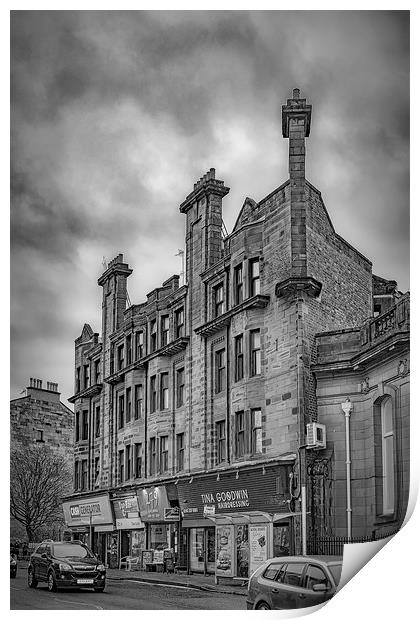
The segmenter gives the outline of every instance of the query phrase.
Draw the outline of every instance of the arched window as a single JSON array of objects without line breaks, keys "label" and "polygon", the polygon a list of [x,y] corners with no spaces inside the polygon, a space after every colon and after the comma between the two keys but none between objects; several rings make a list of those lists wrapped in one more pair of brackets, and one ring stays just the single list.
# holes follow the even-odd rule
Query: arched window
[{"label": "arched window", "polygon": [[386,515],[394,513],[395,507],[395,471],[394,444],[395,440],[394,435],[393,410],[391,397],[386,397],[381,404],[381,436],[382,458],[382,476],[383,498],[383,508],[382,513]]}]

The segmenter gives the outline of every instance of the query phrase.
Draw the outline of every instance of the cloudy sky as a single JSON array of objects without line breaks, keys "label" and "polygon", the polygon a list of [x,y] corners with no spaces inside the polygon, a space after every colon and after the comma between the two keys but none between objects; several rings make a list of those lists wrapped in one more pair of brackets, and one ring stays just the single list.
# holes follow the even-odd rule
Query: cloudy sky
[{"label": "cloudy sky", "polygon": [[58,382],[64,400],[72,394],[74,342],[85,321],[100,332],[101,291],[95,282],[103,269],[102,262],[121,252],[135,271],[129,280],[129,294],[134,304],[143,301],[146,293],[182,267],[175,255],[184,242],[184,218],[177,209],[196,181],[211,166],[232,190],[224,201],[224,220],[229,231],[246,196],[259,200],[287,179],[287,141],[281,137],[281,106],[297,85],[313,106],[312,134],[307,143],[307,178],[321,191],[336,231],[372,260],[375,274],[398,280],[400,290],[408,290],[409,182],[409,13],[387,12],[105,12],[20,12],[11,14],[11,168],[12,172],[11,237],[11,397],[17,397],[31,376]]}]

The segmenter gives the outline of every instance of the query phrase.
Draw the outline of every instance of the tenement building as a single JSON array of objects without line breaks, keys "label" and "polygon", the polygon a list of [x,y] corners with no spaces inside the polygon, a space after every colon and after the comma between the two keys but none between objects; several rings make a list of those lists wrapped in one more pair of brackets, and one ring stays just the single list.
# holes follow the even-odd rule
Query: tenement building
[{"label": "tenement building", "polygon": [[[185,220],[185,285],[174,275],[148,294],[145,302],[127,307],[127,278],[133,273],[121,254],[111,261],[97,283],[103,288],[101,337],[85,324],[75,348],[75,415],[74,494],[63,503],[67,522],[76,537],[89,537],[95,549],[111,567],[127,556],[139,556],[142,567],[157,568],[172,554],[178,567],[228,577],[245,577],[267,557],[304,552],[318,539],[342,535],[372,537],[379,528],[395,528],[401,523],[407,494],[408,458],[407,388],[408,374],[408,296],[400,296],[395,282],[372,276],[372,263],[336,233],[319,191],[305,177],[305,142],[310,134],[312,109],[296,88],[282,111],[282,131],[289,144],[289,178],[259,202],[246,198],[231,234],[223,233],[222,203],[229,190],[212,168],[197,182],[179,208]],[[351,449],[351,465],[346,458],[346,445]],[[347,530],[349,514],[354,522]]]}]

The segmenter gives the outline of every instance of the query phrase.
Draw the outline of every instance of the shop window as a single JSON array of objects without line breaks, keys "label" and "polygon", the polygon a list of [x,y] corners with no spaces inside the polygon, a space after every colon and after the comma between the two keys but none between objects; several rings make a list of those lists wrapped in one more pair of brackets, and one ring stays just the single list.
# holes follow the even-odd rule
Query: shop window
[{"label": "shop window", "polygon": [[216,457],[217,463],[223,463],[223,461],[226,461],[226,420],[221,420],[218,422],[216,422]]},{"label": "shop window", "polygon": [[143,413],[143,388],[142,384],[140,384],[135,386],[135,408],[134,415],[135,419],[138,419],[142,417]]},{"label": "shop window", "polygon": [[134,467],[135,478],[141,478],[142,476],[142,444],[140,443],[136,443],[135,446]]},{"label": "shop window", "polygon": [[160,439],[160,473],[164,473],[168,471],[169,467],[168,458],[168,436],[161,436]]},{"label": "shop window", "polygon": [[76,411],[75,416],[75,441],[76,443],[79,442],[80,436],[80,412],[78,411]]},{"label": "shop window", "polygon": [[132,363],[132,337],[133,336],[129,335],[126,338],[126,364],[129,365]]},{"label": "shop window", "polygon": [[244,375],[244,363],[243,340],[243,335],[241,334],[235,338],[235,381],[243,380]]},{"label": "shop window", "polygon": [[252,454],[262,454],[262,422],[261,409],[252,409],[251,412],[252,436]]},{"label": "shop window", "polygon": [[122,343],[119,347],[118,345],[117,354],[118,366],[118,370],[120,370],[123,368],[124,364],[124,346]]},{"label": "shop window", "polygon": [[253,259],[249,261],[249,286],[250,296],[252,296],[260,294],[260,262],[258,258],[257,259]]},{"label": "shop window", "polygon": [[164,410],[169,408],[169,389],[168,385],[169,377],[168,373],[161,373],[160,378],[160,410]]},{"label": "shop window", "polygon": [[122,428],[124,425],[124,395],[120,394],[118,398],[118,410],[119,428]]},{"label": "shop window", "polygon": [[235,267],[234,272],[234,304],[237,305],[243,302],[243,267],[241,263]]},{"label": "shop window", "polygon": [[222,349],[215,352],[215,393],[219,393],[225,389],[226,385],[225,349]]},{"label": "shop window", "polygon": [[88,410],[83,410],[82,415],[82,440],[87,440],[88,438]]},{"label": "shop window", "polygon": [[127,423],[131,421],[132,400],[131,391],[131,387],[130,387],[126,389],[126,421]]},{"label": "shop window", "polygon": [[127,445],[125,449],[125,479],[128,480],[131,478],[132,472],[132,449],[131,445]]},{"label": "shop window", "polygon": [[184,336],[184,310],[183,308],[179,308],[175,313],[175,338],[179,338]]},{"label": "shop window", "polygon": [[150,348],[151,352],[155,352],[157,347],[157,324],[155,319],[151,321],[150,326]]},{"label": "shop window", "polygon": [[240,457],[244,456],[245,452],[245,415],[243,411],[239,411],[241,412],[236,412],[235,417],[235,437],[236,453],[236,457]]},{"label": "shop window", "polygon": [[222,315],[224,312],[224,296],[223,283],[220,283],[213,288],[213,298],[214,316],[215,318]]},{"label": "shop window", "polygon": [[118,463],[119,473],[119,480],[121,484],[124,480],[124,450],[120,450],[119,453]]},{"label": "shop window", "polygon": [[185,379],[184,367],[176,370],[176,406],[179,407],[183,405],[184,403]]},{"label": "shop window", "polygon": [[87,364],[83,366],[84,374],[84,389],[88,388],[89,386],[89,365]]},{"label": "shop window", "polygon": [[166,315],[161,317],[161,345],[162,347],[167,345],[169,341],[169,316]]},{"label": "shop window", "polygon": [[88,461],[86,460],[82,460],[81,479],[81,490],[87,490],[88,486],[87,485],[88,465]]},{"label": "shop window", "polygon": [[79,367],[77,367],[76,372],[76,393],[77,393],[81,391],[81,368]]},{"label": "shop window", "polygon": [[138,331],[135,335],[135,342],[136,360],[137,360],[141,359],[144,355],[144,332],[142,331]]},{"label": "shop window", "polygon": [[176,470],[181,472],[184,468],[185,441],[185,433],[180,433],[176,435]]},{"label": "shop window", "polygon": [[252,376],[261,375],[261,349],[260,334],[260,330],[252,330],[250,333],[250,375]]},{"label": "shop window", "polygon": [[155,375],[150,378],[150,408],[151,412],[152,412],[156,411],[157,401],[156,379],[156,375]]},{"label": "shop window", "polygon": [[96,406],[95,411],[95,437],[99,437],[100,435],[100,424],[101,420],[100,411],[100,406]]},{"label": "shop window", "polygon": [[149,453],[150,457],[149,470],[150,475],[154,475],[158,472],[156,467],[157,463],[156,442],[156,438],[154,437],[149,439]]}]

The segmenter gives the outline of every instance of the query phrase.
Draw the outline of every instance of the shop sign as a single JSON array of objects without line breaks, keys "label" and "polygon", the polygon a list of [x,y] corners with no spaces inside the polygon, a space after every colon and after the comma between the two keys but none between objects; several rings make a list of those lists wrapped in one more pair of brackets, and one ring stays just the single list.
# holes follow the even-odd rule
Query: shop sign
[{"label": "shop sign", "polygon": [[117,529],[137,529],[144,526],[140,518],[139,508],[137,495],[130,496],[114,500],[113,503]]},{"label": "shop sign", "polygon": [[63,503],[63,510],[66,523],[69,527],[81,525],[97,525],[107,523],[113,523],[113,519],[110,502],[107,495],[104,495],[82,500],[76,500]]},{"label": "shop sign", "polygon": [[164,511],[164,520],[167,521],[179,521],[180,517],[180,511],[178,507],[172,507],[170,508],[165,508]]},{"label": "shop sign", "polygon": [[170,508],[165,486],[158,486],[154,487],[151,487],[139,490],[138,495],[140,507],[140,515],[143,521],[148,522],[155,522],[164,521],[164,512],[165,508]]},{"label": "shop sign", "polygon": [[203,508],[203,515],[206,516],[214,516],[215,514],[215,506],[213,505],[209,505],[205,504]]},{"label": "shop sign", "polygon": [[216,574],[222,576],[226,576],[228,577],[233,576],[233,526],[229,525],[230,526],[216,526]]},{"label": "shop sign", "polygon": [[267,525],[250,525],[249,528],[250,560],[250,575],[268,558],[267,531]]}]

